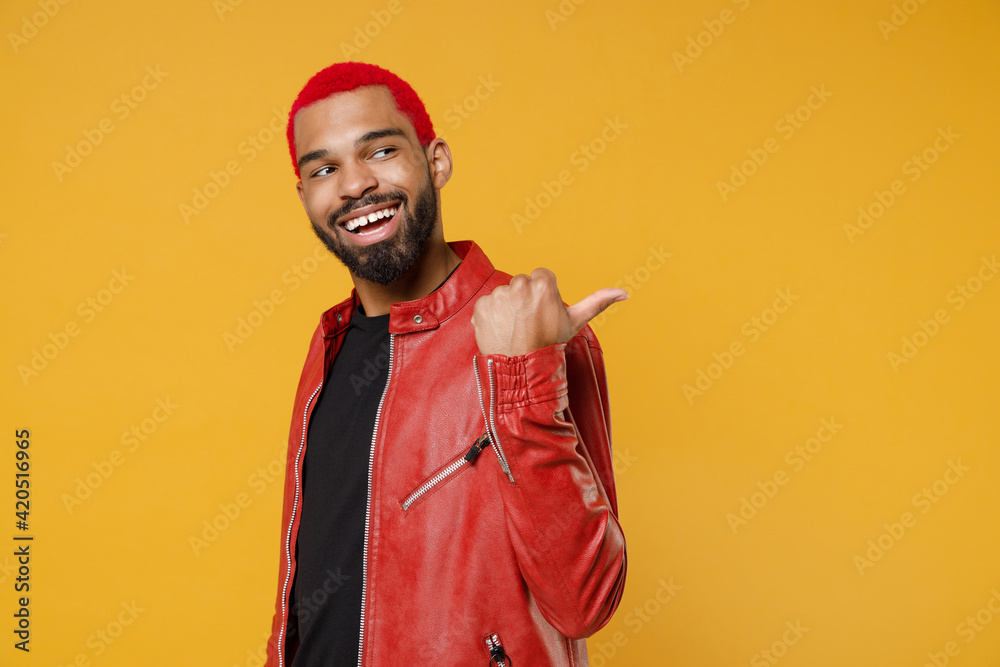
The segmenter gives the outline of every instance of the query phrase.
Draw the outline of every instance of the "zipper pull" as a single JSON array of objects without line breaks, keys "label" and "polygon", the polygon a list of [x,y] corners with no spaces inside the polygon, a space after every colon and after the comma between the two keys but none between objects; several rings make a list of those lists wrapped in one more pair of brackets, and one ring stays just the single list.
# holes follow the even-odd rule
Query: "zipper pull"
[{"label": "zipper pull", "polygon": [[475,441],[467,454],[465,455],[464,460],[471,463],[478,457],[482,450],[489,446],[490,442],[488,434],[484,434]]},{"label": "zipper pull", "polygon": [[494,665],[498,667],[513,667],[513,662],[505,652],[497,634],[489,635],[484,638],[491,657],[490,662],[490,667]]}]

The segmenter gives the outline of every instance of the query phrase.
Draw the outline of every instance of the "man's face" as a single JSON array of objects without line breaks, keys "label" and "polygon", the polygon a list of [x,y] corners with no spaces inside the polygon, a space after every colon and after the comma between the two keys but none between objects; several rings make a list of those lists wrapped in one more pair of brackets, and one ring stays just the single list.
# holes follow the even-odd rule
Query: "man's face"
[{"label": "man's face", "polygon": [[382,87],[366,87],[336,94],[300,110],[295,117],[294,130],[301,177],[298,192],[314,230],[329,250],[343,262],[353,276],[382,285],[392,284],[416,264],[438,222],[436,194],[426,154],[417,139],[410,121],[399,112],[389,91]]}]

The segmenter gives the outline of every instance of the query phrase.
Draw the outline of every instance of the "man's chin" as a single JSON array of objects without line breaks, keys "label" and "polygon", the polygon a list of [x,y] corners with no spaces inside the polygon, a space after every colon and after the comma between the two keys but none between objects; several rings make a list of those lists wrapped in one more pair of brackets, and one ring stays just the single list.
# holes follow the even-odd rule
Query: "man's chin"
[{"label": "man's chin", "polygon": [[342,228],[328,229],[311,220],[314,232],[324,244],[344,265],[353,277],[381,285],[389,285],[400,279],[414,267],[424,253],[436,223],[438,213],[433,187],[429,183],[416,200],[414,212],[409,211],[405,197],[399,198],[404,202],[388,224],[373,234],[368,243],[359,243],[356,236]]},{"label": "man's chin", "polygon": [[313,224],[313,228],[317,236],[330,252],[344,265],[353,277],[381,285],[389,285],[403,276],[415,262],[413,257],[408,257],[406,252],[401,248],[397,234],[368,245],[359,245],[338,236],[350,233],[345,231],[336,231],[332,234]]}]

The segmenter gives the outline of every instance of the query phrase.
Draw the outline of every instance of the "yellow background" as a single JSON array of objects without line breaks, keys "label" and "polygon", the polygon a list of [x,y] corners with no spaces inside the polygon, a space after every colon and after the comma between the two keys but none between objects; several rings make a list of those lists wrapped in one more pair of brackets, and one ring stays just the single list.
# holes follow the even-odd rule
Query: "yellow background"
[{"label": "yellow background", "polygon": [[[349,278],[336,261],[324,261],[297,199],[279,117],[311,73],[345,56],[386,65],[414,84],[455,155],[455,175],[442,194],[447,238],[475,238],[507,272],[552,267],[569,302],[605,285],[631,281],[632,298],[595,323],[609,366],[621,517],[629,548],[628,583],[620,610],[590,642],[592,665],[925,665],[1000,665],[1000,619],[987,606],[1000,584],[997,327],[1000,287],[989,264],[1000,250],[997,107],[1000,5],[996,0],[606,2],[261,2],[101,3],[11,0],[0,9],[3,98],[0,247],[4,443],[0,455],[0,664],[69,665],[81,655],[95,665],[254,665],[270,624],[277,574],[281,485],[266,469],[280,470],[291,403],[306,344],[320,312],[347,294]],[[32,652],[13,649],[14,430],[31,429]],[[277,291],[280,301],[239,344],[226,337]],[[240,514],[201,547],[195,538],[240,500]],[[91,136],[101,139],[69,172],[53,166]],[[894,201],[857,234],[858,208]],[[81,483],[109,465],[87,499],[66,505]],[[736,168],[751,174],[724,198],[719,186]],[[21,375],[45,346],[52,357],[36,375]],[[145,424],[145,440],[130,449],[121,435]],[[119,617],[132,622],[108,645],[97,632],[117,633]],[[743,165],[770,140],[766,163]],[[798,465],[794,449],[812,446],[811,460]],[[921,346],[903,364],[904,337]],[[208,189],[203,211],[183,214]],[[913,155],[935,160],[914,172]],[[791,136],[782,118],[800,114]],[[91,314],[87,299],[106,301]]]}]

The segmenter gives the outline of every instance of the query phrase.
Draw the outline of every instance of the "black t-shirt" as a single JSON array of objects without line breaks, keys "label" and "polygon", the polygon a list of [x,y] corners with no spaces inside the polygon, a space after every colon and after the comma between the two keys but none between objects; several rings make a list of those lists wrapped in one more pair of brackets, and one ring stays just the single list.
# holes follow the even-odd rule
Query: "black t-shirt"
[{"label": "black t-shirt", "polygon": [[296,616],[300,645],[291,667],[335,667],[358,664],[363,570],[363,550],[369,459],[377,409],[387,381],[389,362],[389,315],[368,318],[360,308],[352,317],[342,346],[329,373],[310,420],[303,473],[303,498],[297,544],[297,570],[292,595],[292,614]]}]

